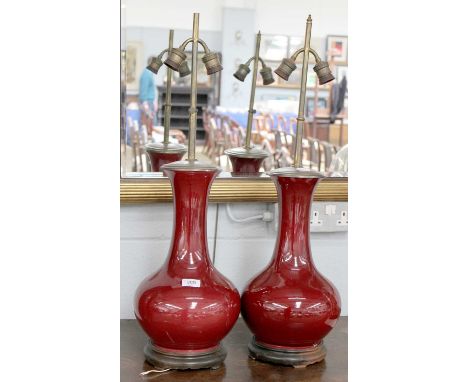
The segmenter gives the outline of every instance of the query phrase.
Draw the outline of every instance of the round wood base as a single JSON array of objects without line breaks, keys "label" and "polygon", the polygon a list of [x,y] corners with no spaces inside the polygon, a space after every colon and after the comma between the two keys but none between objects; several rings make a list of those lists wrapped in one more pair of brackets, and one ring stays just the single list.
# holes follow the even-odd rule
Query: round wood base
[{"label": "round wood base", "polygon": [[262,344],[263,345],[258,344],[253,337],[248,346],[250,357],[259,361],[288,366],[292,366],[298,368],[304,367],[322,361],[326,355],[326,349],[322,342],[314,347],[298,350],[292,350],[288,348],[283,349],[278,347],[270,348]]},{"label": "round wood base", "polygon": [[206,353],[201,353],[193,354],[193,352],[189,352],[185,354],[181,352],[174,353],[164,352],[160,350],[152,344],[149,339],[144,349],[145,357],[148,363],[158,368],[165,369],[177,369],[181,370],[190,369],[198,369],[209,368],[216,369],[220,367],[226,357],[226,351],[221,343],[216,349]]}]

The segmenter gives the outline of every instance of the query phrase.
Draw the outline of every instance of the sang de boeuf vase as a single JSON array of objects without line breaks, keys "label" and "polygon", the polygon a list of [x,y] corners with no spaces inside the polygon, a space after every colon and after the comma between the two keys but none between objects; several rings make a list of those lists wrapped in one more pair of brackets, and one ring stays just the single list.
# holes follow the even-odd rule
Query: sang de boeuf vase
[{"label": "sang de boeuf vase", "polygon": [[340,314],[340,297],[334,285],[318,272],[312,260],[310,246],[310,209],[313,192],[322,175],[311,170],[288,168],[274,170],[271,175],[277,189],[279,200],[279,221],[277,238],[272,260],[265,270],[251,280],[242,296],[242,315],[254,335],[249,345],[250,355],[256,359],[272,363],[302,367],[323,360],[326,354],[322,339],[329,333],[336,323]]},{"label": "sang de boeuf vase", "polygon": [[174,221],[172,241],[167,260],[161,268],[142,282],[136,292],[134,305],[136,318],[149,337],[149,341],[144,350],[147,361],[158,367],[176,369],[218,368],[226,357],[226,352],[220,342],[228,333],[235,323],[240,311],[240,295],[231,282],[215,269],[209,257],[206,232],[207,198],[212,181],[220,171],[218,167],[196,162],[180,161],[165,165],[161,168],[171,181],[174,198]]},{"label": "sang de boeuf vase", "polygon": [[153,172],[157,172],[161,171],[161,167],[166,164],[178,161],[180,161],[186,152],[187,150],[185,146],[177,143],[167,143],[159,142],[157,143],[150,143],[145,146],[146,153],[150,159],[151,165],[151,169]]},{"label": "sang de boeuf vase", "polygon": [[229,158],[231,162],[233,171],[231,172],[235,176],[256,176],[260,175],[260,168],[263,162],[269,155],[267,151],[254,147],[247,149],[243,147],[237,147],[225,151],[225,153]]}]

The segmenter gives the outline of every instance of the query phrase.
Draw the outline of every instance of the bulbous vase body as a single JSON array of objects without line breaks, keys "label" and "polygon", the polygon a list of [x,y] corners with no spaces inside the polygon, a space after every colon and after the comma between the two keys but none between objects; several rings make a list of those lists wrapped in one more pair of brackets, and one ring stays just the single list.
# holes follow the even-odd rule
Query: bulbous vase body
[{"label": "bulbous vase body", "polygon": [[174,198],[174,223],[172,241],[166,262],[158,271],[144,280],[137,289],[134,304],[136,318],[149,337],[150,342],[145,349],[145,354],[148,361],[156,366],[181,369],[190,368],[216,367],[223,361],[226,355],[220,348],[220,342],[232,328],[236,321],[240,311],[240,296],[235,287],[215,269],[209,257],[206,233],[206,217],[208,193],[212,181],[219,172],[218,168],[204,171],[180,169],[168,169],[164,165],[163,170],[172,183]]},{"label": "bulbous vase body", "polygon": [[280,217],[277,240],[272,260],[265,270],[251,280],[242,296],[242,315],[255,337],[249,347],[251,355],[255,358],[269,362],[297,366],[302,366],[320,361],[325,357],[326,352],[321,341],[334,326],[340,315],[340,297],[335,287],[316,269],[312,260],[310,246],[310,207],[313,191],[318,183],[319,178],[277,176],[271,175],[278,192]]}]

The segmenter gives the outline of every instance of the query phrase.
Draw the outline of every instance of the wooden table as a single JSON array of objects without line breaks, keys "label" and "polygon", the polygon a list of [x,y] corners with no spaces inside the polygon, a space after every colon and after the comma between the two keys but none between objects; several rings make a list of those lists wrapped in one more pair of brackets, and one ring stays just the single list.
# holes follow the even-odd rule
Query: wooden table
[{"label": "wooden table", "polygon": [[146,336],[135,320],[121,320],[121,382],[140,382],[144,381],[169,382],[185,381],[196,382],[208,382],[212,381],[223,382],[311,382],[319,381],[326,382],[338,382],[347,381],[347,317],[341,317],[336,326],[325,339],[325,344],[328,350],[326,360],[299,370],[292,367],[277,366],[259,362],[249,358],[247,345],[252,336],[241,317],[223,342],[227,352],[227,357],[224,362],[224,367],[214,370],[171,371],[164,373],[152,373],[143,378],[139,376],[140,372],[152,369],[151,365],[147,364],[144,359],[143,348],[146,342]]}]

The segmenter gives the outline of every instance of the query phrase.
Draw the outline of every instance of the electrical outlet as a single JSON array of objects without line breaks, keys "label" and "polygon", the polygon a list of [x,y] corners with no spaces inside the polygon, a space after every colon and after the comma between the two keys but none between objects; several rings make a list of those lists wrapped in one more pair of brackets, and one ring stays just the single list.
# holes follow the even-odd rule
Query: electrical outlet
[{"label": "electrical outlet", "polygon": [[337,221],[337,225],[340,226],[347,226],[348,224],[348,218],[347,211],[343,210],[340,215],[342,217],[338,220]]},{"label": "electrical outlet", "polygon": [[312,210],[312,215],[311,226],[321,226],[323,225],[323,221],[319,219],[319,212],[315,210],[313,212]]}]

